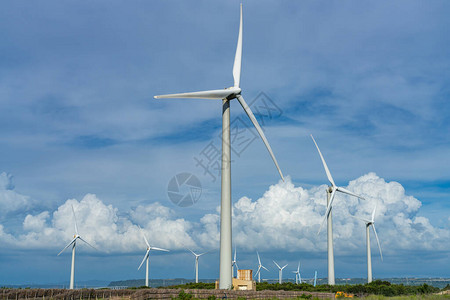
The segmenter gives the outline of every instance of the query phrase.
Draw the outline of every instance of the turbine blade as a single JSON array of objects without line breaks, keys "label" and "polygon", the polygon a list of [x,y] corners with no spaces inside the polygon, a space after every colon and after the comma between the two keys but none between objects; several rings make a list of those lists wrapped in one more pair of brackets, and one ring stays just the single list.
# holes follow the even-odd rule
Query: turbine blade
[{"label": "turbine blade", "polygon": [[262,265],[260,266],[267,271],[269,271],[267,268]]},{"label": "turbine blade", "polygon": [[185,247],[185,248],[191,252],[194,256],[197,256],[197,254],[189,248]]},{"label": "turbine blade", "polygon": [[377,204],[376,204],[372,213],[372,217],[371,221],[374,222],[375,214],[376,214]]},{"label": "turbine blade", "polygon": [[147,250],[145,255],[144,256],[144,257],[141,263],[138,268],[138,271],[140,269],[144,262],[147,258],[149,255],[149,251],[151,250]]},{"label": "turbine blade", "polygon": [[241,2],[240,9],[240,22],[238,39],[235,57],[233,68],[234,87],[239,87],[240,83],[241,64],[242,58],[242,37],[243,25],[242,8],[242,4]]},{"label": "turbine blade", "polygon": [[337,187],[336,189],[341,192],[347,194],[358,198],[362,200],[365,200],[365,198],[354,193],[346,189],[341,187]]},{"label": "turbine blade", "polygon": [[85,240],[79,236],[78,237],[78,238],[94,249],[98,251],[98,249],[93,246]]},{"label": "turbine blade", "polygon": [[[236,261],[236,248],[235,246],[234,257],[234,261]],[[241,3],[241,5],[242,5],[242,4]]]},{"label": "turbine blade", "polygon": [[375,226],[372,222],[371,226],[372,225],[374,233],[376,238],[380,253],[381,260],[383,261],[383,259],[381,247],[377,233],[375,227]]},{"label": "turbine blade", "polygon": [[356,216],[350,215],[352,217],[359,220],[364,222],[365,223],[370,223],[372,222],[366,219],[361,218]]},{"label": "turbine blade", "polygon": [[284,181],[284,178],[280,168],[275,157],[269,144],[263,132],[254,115],[242,96],[239,94],[236,96],[239,102],[247,114],[263,141],[273,160],[280,175],[282,180]]},{"label": "turbine blade", "polygon": [[311,134],[311,138],[312,138],[315,145],[318,151],[322,161],[324,168],[326,172],[327,177],[329,181],[332,186],[335,186],[335,184],[330,172],[322,154],[313,136]]},{"label": "turbine blade", "polygon": [[299,261],[297,272],[299,272],[300,267],[300,263]]},{"label": "turbine blade", "polygon": [[150,245],[147,239],[146,238],[145,234],[142,232],[143,237],[148,248],[149,246],[150,248]]},{"label": "turbine blade", "polygon": [[239,268],[237,262],[235,262],[236,269],[239,270]]},{"label": "turbine blade", "polygon": [[75,229],[76,235],[79,235],[78,231],[77,222],[73,206],[72,204],[71,206],[74,218],[75,224]]},{"label": "turbine blade", "polygon": [[257,254],[259,265],[261,265],[261,262],[260,257],[258,251]]},{"label": "turbine blade", "polygon": [[273,259],[273,261],[280,270],[281,268]]},{"label": "turbine blade", "polygon": [[59,252],[57,256],[58,256],[63,252],[76,241],[77,238],[73,238],[71,242],[70,242]]},{"label": "turbine blade", "polygon": [[289,264],[287,264],[285,265],[281,268],[282,270]]},{"label": "turbine blade", "polygon": [[329,205],[328,205],[326,213],[319,229],[318,234],[319,234],[332,208],[332,204],[334,200],[336,191],[336,189],[333,189],[332,193],[331,193]]},{"label": "turbine blade", "polygon": [[144,239],[147,246],[147,247],[151,247],[150,246],[147,239],[146,238],[146,237],[142,228],[138,225],[139,228]]},{"label": "turbine blade", "polygon": [[240,90],[230,89],[220,89],[218,90],[214,90],[202,91],[194,92],[180,93],[172,94],[160,95],[154,96],[155,99],[172,98],[187,98],[208,99],[223,99],[237,92],[240,92]]},{"label": "turbine blade", "polygon": [[170,250],[160,248],[156,247],[150,246],[150,250],[154,250],[161,251],[170,252]]},{"label": "turbine blade", "polygon": [[258,268],[257,272],[255,272],[255,276],[259,273],[261,269],[261,265],[259,265]]}]

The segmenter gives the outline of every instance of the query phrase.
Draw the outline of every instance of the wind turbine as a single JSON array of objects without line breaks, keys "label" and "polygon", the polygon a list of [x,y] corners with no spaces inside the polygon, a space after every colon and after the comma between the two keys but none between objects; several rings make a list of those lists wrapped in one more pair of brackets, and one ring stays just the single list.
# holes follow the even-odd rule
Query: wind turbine
[{"label": "wind turbine", "polygon": [[282,267],[281,267],[274,261],[273,261],[279,269],[279,282],[281,285],[282,281],[282,273],[283,269],[289,264],[287,264]]},{"label": "wind turbine", "polygon": [[293,271],[293,272],[296,276],[295,277],[296,284],[302,283],[300,272],[300,262],[299,262],[297,271]]},{"label": "wind turbine", "polygon": [[240,22],[238,39],[233,69],[234,86],[224,89],[163,95],[153,96],[156,98],[186,98],[217,99],[222,100],[222,157],[221,180],[220,241],[220,268],[219,289],[230,289],[232,285],[232,234],[231,211],[231,150],[230,127],[230,101],[236,98],[252,122],[270,154],[283,181],[285,181],[280,168],[269,144],[262,130],[250,108],[245,101],[241,94],[240,82],[242,55],[242,32],[243,30],[242,3],[240,9]]},{"label": "wind turbine", "polygon": [[234,266],[236,266],[236,277],[238,280],[239,276],[239,272],[238,274],[239,269],[237,264],[236,255],[236,248],[235,246],[234,258],[232,262],[232,277],[234,274]]},{"label": "wind turbine", "polygon": [[208,251],[200,254],[196,254],[195,252],[190,249],[188,249],[195,257],[195,271],[196,281],[194,282],[198,283],[198,269],[199,257],[211,251]]},{"label": "wind turbine", "polygon": [[262,265],[259,254],[257,251],[258,263],[258,268],[256,274],[255,272],[255,276],[257,273],[258,277],[258,283],[262,282],[261,281],[260,277],[261,269],[265,269],[266,271],[270,271],[267,268]]},{"label": "wind turbine", "polygon": [[73,206],[71,206],[73,214],[74,220],[75,230],[75,234],[71,242],[64,247],[58,254],[58,256],[63,252],[69,247],[72,245],[72,255],[71,268],[70,285],[69,289],[73,289],[74,287],[74,278],[75,258],[75,252],[77,239],[81,240],[94,249],[98,250],[86,241],[79,235],[76,218]]},{"label": "wind turbine", "polygon": [[313,286],[315,287],[316,286],[317,278],[317,271],[315,271],[314,280]]},{"label": "wind turbine", "polygon": [[371,258],[370,239],[370,226],[372,226],[376,239],[380,253],[381,260],[383,261],[383,259],[381,247],[377,233],[374,225],[375,221],[374,219],[375,217],[377,205],[374,209],[372,212],[371,219],[369,220],[357,217],[354,218],[356,218],[364,222],[365,222],[366,228],[366,234],[367,256],[367,261],[368,283],[372,282],[372,263]]},{"label": "wind turbine", "polygon": [[321,159],[328,179],[331,185],[327,189],[327,208],[326,213],[319,229],[318,234],[319,234],[326,219],[327,221],[327,235],[328,257],[328,285],[335,285],[334,261],[333,244],[332,221],[332,215],[331,211],[333,202],[337,191],[343,193],[359,198],[364,200],[364,198],[351,192],[344,188],[336,186],[336,185],[333,179],[325,161],[321,152],[312,134],[311,137],[319,153]]},{"label": "wind turbine", "polygon": [[164,249],[151,246],[145,236],[143,232],[142,234],[144,239],[147,246],[147,249],[143,259],[141,263],[138,268],[139,271],[142,265],[143,265],[144,261],[146,261],[146,273],[145,286],[149,287],[149,255],[151,250],[153,250],[169,252],[169,250]]}]

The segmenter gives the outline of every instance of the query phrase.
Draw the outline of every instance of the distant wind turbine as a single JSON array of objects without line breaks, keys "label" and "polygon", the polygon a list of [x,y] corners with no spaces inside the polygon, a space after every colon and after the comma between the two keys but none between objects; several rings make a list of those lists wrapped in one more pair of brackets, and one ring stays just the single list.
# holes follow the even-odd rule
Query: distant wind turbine
[{"label": "distant wind turbine", "polygon": [[296,284],[302,283],[300,272],[300,263],[299,261],[298,267],[296,271],[293,271],[294,275],[295,273],[295,278]]},{"label": "distant wind turbine", "polygon": [[289,264],[287,264],[282,267],[281,267],[274,261],[273,261],[278,268],[279,270],[279,282],[281,285],[282,281],[282,273],[283,269]]},{"label": "distant wind turbine", "polygon": [[195,271],[196,283],[198,283],[198,271],[199,257],[210,252],[210,251],[205,252],[200,254],[196,254],[195,252],[188,248],[188,249],[195,257]]},{"label": "distant wind turbine", "polygon": [[231,202],[231,149],[230,126],[230,101],[236,98],[250,119],[264,143],[283,181],[285,181],[280,168],[264,133],[250,108],[245,101],[241,94],[240,82],[242,55],[242,38],[243,28],[242,3],[240,9],[240,22],[237,46],[235,56],[232,74],[234,79],[234,86],[222,89],[163,95],[153,96],[156,98],[186,98],[209,99],[222,99],[222,146],[221,189],[220,229],[220,268],[219,289],[230,289],[232,285],[232,237]]},{"label": "distant wind turbine", "polygon": [[236,277],[238,280],[239,276],[239,269],[237,264],[236,255],[236,245],[235,247],[234,258],[232,262],[232,277],[234,274],[234,266],[236,266]]},{"label": "distant wind turbine", "polygon": [[371,219],[369,220],[357,217],[354,217],[366,223],[366,235],[367,257],[367,261],[368,283],[372,282],[372,263],[371,259],[370,238],[370,226],[372,226],[375,235],[379,250],[381,259],[382,261],[383,259],[381,247],[374,223],[375,223],[375,218],[376,210],[377,206],[375,205],[374,209],[372,212]]},{"label": "distant wind turbine", "polygon": [[269,271],[266,267],[262,265],[259,254],[257,251],[258,263],[258,268],[256,274],[255,272],[255,276],[258,275],[258,283],[262,282],[261,281],[260,275],[261,271],[261,269],[263,269],[267,271]]},{"label": "distant wind turbine", "polygon": [[327,208],[326,213],[322,222],[319,229],[318,234],[319,234],[326,219],[327,221],[327,235],[328,257],[328,285],[335,285],[334,259],[333,246],[332,220],[332,215],[331,211],[333,202],[337,191],[343,193],[359,198],[364,200],[364,198],[351,192],[344,188],[336,186],[327,165],[321,152],[312,134],[311,137],[317,149],[321,159],[328,179],[330,183],[330,185],[327,190]]},{"label": "distant wind turbine", "polygon": [[315,287],[316,286],[317,278],[317,271],[315,271],[314,279],[314,283],[313,286]]},{"label": "distant wind turbine", "polygon": [[149,255],[151,250],[153,250],[169,252],[169,250],[164,249],[151,246],[146,238],[144,234],[141,229],[143,237],[147,246],[147,249],[143,259],[141,263],[138,268],[139,271],[142,265],[143,265],[144,261],[146,262],[146,273],[145,286],[149,287]]},{"label": "distant wind turbine", "polygon": [[63,252],[69,247],[72,245],[72,255],[71,270],[70,283],[70,287],[68,288],[73,289],[74,287],[74,279],[75,259],[75,255],[76,243],[77,239],[81,240],[94,249],[97,250],[97,249],[86,241],[79,235],[76,218],[73,206],[71,206],[73,214],[74,220],[75,230],[75,234],[71,242],[64,247],[58,254],[58,256]]}]

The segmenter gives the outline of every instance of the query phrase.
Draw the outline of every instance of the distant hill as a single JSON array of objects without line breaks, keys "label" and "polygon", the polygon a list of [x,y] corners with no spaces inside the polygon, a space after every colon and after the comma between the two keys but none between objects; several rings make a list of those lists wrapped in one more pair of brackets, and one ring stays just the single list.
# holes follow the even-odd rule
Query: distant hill
[{"label": "distant hill", "polygon": [[[176,285],[184,284],[196,281],[192,279],[176,278],[174,279],[149,279],[149,286],[152,287],[160,287]],[[145,284],[145,280],[143,279],[130,279],[132,280],[115,281],[111,281],[113,282],[109,283],[108,287],[118,287],[116,286],[125,287],[137,287],[144,286]],[[200,282],[215,282],[215,279],[199,279]]]},{"label": "distant hill", "polygon": [[[53,283],[31,283],[27,284],[11,285],[2,285],[2,287],[15,288],[40,288],[44,289],[59,288],[68,288],[69,286],[69,281],[65,282]],[[109,283],[108,281],[96,280],[90,280],[88,281],[83,281],[75,282],[75,288],[89,288],[106,287]]]}]

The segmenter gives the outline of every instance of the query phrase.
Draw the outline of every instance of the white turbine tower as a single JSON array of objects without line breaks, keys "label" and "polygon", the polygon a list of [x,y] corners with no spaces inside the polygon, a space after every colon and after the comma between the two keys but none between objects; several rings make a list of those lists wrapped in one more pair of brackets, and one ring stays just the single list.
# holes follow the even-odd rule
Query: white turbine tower
[{"label": "white turbine tower", "polygon": [[315,287],[316,286],[317,278],[317,271],[315,271],[314,280],[313,286]]},{"label": "white turbine tower", "polygon": [[262,282],[261,281],[260,277],[261,269],[266,269],[264,270],[269,271],[266,267],[262,265],[259,254],[257,251],[258,263],[258,268],[256,274],[255,272],[255,276],[258,275],[258,283]]},{"label": "white turbine tower", "polygon": [[239,276],[239,272],[238,274],[239,269],[237,264],[236,255],[236,248],[235,246],[234,258],[232,262],[232,277],[234,274],[234,266],[236,266],[236,277],[238,280]]},{"label": "white turbine tower", "polygon": [[145,286],[149,287],[149,255],[151,250],[153,250],[169,252],[169,250],[164,249],[151,246],[145,236],[143,232],[142,234],[144,239],[147,246],[147,249],[143,259],[141,263],[138,268],[139,271],[142,265],[143,265],[144,261],[146,262],[146,271]]},{"label": "white turbine tower", "polygon": [[221,198],[220,221],[220,268],[219,289],[230,289],[232,285],[232,234],[231,211],[231,150],[230,127],[230,100],[237,99],[255,127],[270,154],[283,181],[285,181],[280,168],[269,144],[262,130],[250,108],[245,101],[241,94],[240,81],[242,54],[242,33],[243,29],[242,14],[242,3],[240,9],[240,22],[238,39],[233,68],[234,86],[224,89],[195,92],[161,95],[155,96],[155,98],[188,98],[217,99],[222,100],[222,157],[221,180]]},{"label": "white turbine tower", "polygon": [[332,219],[332,215],[331,211],[336,192],[338,191],[364,200],[364,198],[351,192],[344,188],[336,186],[334,181],[329,170],[321,152],[312,134],[311,137],[319,153],[321,159],[328,179],[330,183],[330,185],[327,190],[327,208],[326,213],[319,229],[318,235],[319,234],[324,224],[325,220],[327,220],[327,235],[328,257],[328,285],[335,285],[334,261],[333,244]]},{"label": "white turbine tower", "polygon": [[300,272],[300,263],[299,261],[298,267],[296,271],[293,271],[294,275],[295,273],[295,278],[296,284],[302,283]]},{"label": "white turbine tower", "polygon": [[198,283],[198,271],[199,257],[210,252],[210,251],[205,252],[200,254],[196,254],[195,252],[190,249],[188,249],[195,257],[195,275],[196,281],[194,282]]},{"label": "white turbine tower", "polygon": [[64,247],[58,254],[58,256],[63,252],[69,247],[72,245],[72,255],[71,270],[70,283],[70,287],[68,288],[73,289],[74,287],[74,279],[75,259],[75,252],[77,239],[81,240],[94,249],[97,249],[94,247],[86,241],[79,235],[76,218],[73,206],[72,205],[72,210],[74,219],[75,229],[75,234],[71,242]]},{"label": "white turbine tower", "polygon": [[282,273],[283,269],[289,264],[287,264],[282,267],[280,267],[274,260],[273,262],[275,263],[279,270],[279,282],[281,285],[282,281]]},{"label": "white turbine tower", "polygon": [[372,282],[372,263],[371,258],[370,239],[370,226],[372,226],[375,235],[379,250],[381,259],[382,261],[383,259],[381,247],[374,223],[375,223],[375,218],[376,210],[377,206],[376,205],[372,213],[371,219],[369,220],[357,217],[354,217],[365,222],[366,228],[366,235],[367,257],[367,261],[368,283]]}]

